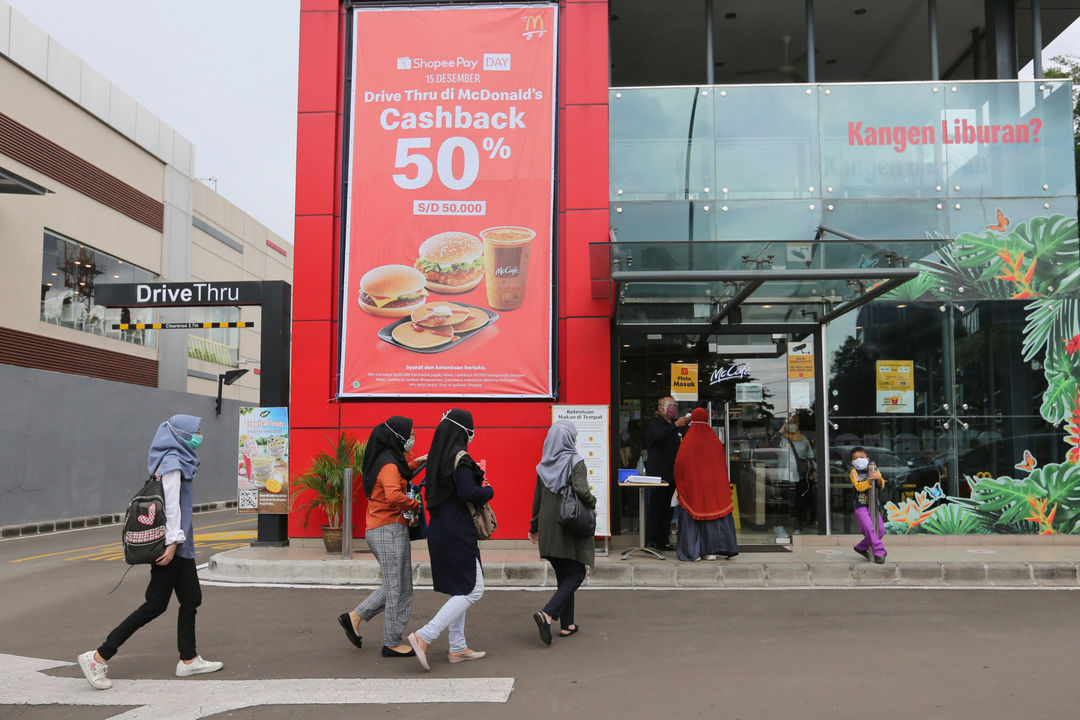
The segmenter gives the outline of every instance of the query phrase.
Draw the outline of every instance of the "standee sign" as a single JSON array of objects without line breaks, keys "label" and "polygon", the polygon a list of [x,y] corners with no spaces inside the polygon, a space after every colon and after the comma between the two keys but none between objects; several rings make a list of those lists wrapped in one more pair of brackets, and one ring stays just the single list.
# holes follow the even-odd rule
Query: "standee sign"
[{"label": "standee sign", "polygon": [[346,220],[339,395],[354,396],[551,397],[552,387],[552,282],[556,5],[485,6],[358,10],[354,12]]}]

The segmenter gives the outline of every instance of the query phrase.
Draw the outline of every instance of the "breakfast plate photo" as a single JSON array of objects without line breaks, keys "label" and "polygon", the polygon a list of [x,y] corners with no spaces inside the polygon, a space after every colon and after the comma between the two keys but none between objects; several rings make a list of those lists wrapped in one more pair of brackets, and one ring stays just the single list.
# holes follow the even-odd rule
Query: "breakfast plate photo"
[{"label": "breakfast plate photo", "polygon": [[494,323],[499,317],[497,313],[489,309],[462,303],[434,301],[424,304],[405,317],[380,329],[378,333],[379,338],[390,344],[410,351],[428,354],[442,352],[455,346]]}]

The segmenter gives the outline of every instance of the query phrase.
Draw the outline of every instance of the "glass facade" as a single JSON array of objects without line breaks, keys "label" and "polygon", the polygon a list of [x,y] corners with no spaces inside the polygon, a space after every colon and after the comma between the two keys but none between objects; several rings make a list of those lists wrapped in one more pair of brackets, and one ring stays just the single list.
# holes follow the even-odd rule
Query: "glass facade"
[{"label": "glass facade", "polygon": [[155,330],[121,330],[111,328],[114,323],[155,323],[156,311],[148,308],[130,310],[126,308],[108,308],[94,303],[94,288],[99,285],[117,283],[149,282],[155,279],[155,274],[120,259],[53,232],[45,231],[43,242],[41,292],[41,319],[46,322],[149,347],[156,346]]},{"label": "glass facade", "polygon": [[[794,531],[852,531],[848,454],[853,446],[867,447],[886,475],[887,527],[891,533],[1080,533],[1080,276],[1070,83],[1038,80],[859,84],[613,88],[610,92],[610,269],[619,283],[616,317],[623,467],[633,467],[640,452],[639,428],[669,391],[670,363],[699,364],[699,403],[711,406],[715,428],[726,436],[744,534],[758,532],[770,541]],[[792,415],[815,449],[816,473],[809,490],[828,515],[820,518],[804,505],[789,425]],[[823,355],[824,378],[794,372],[789,356],[800,343]],[[708,278],[672,275],[715,270]],[[623,519],[632,526],[635,508],[626,506]]]}]

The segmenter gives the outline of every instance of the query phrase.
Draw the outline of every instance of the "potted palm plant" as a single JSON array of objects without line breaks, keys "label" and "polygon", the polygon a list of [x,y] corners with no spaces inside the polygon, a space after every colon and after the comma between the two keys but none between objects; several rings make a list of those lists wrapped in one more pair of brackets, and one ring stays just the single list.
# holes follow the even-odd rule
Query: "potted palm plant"
[{"label": "potted palm plant", "polygon": [[360,475],[366,444],[341,431],[331,453],[322,450],[314,458],[308,471],[293,480],[291,492],[295,510],[305,510],[304,525],[308,524],[312,511],[318,508],[326,515],[328,524],[321,528],[324,545],[328,553],[340,552],[342,545],[342,520],[345,470],[352,467],[354,473],[353,500],[355,504],[358,490],[361,486]]}]

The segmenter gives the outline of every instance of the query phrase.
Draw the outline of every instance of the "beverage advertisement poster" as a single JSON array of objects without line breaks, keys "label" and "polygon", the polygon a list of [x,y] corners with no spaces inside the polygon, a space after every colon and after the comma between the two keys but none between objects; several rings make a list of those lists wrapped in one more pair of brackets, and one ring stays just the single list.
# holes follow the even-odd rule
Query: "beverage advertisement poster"
[{"label": "beverage advertisement poster", "polygon": [[891,414],[911,414],[915,413],[914,402],[914,361],[876,361],[876,380],[877,412]]},{"label": "beverage advertisement poster", "polygon": [[567,420],[574,424],[577,431],[576,449],[584,461],[587,469],[587,477],[591,493],[596,499],[597,520],[595,534],[599,537],[610,537],[609,492],[610,476],[609,405],[553,405],[552,410],[552,421]]},{"label": "beverage advertisement poster", "polygon": [[552,291],[555,85],[557,5],[479,5],[357,9],[354,13],[350,111],[339,396],[552,397]]},{"label": "beverage advertisement poster", "polygon": [[288,452],[289,436],[288,408],[283,407],[240,407],[239,412],[239,433],[237,474],[238,496],[238,513],[288,514],[289,490]]}]

